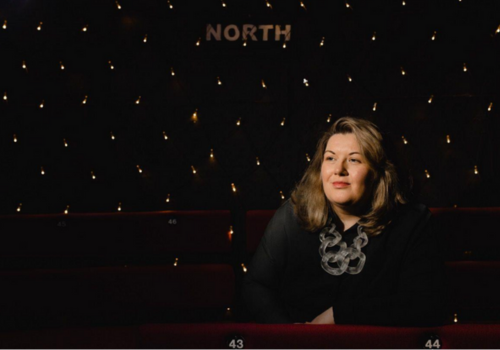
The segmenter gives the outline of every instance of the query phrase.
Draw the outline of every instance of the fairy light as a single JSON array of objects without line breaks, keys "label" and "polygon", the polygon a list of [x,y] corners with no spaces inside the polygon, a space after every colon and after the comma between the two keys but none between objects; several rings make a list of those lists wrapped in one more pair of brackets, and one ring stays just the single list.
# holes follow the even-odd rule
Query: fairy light
[{"label": "fairy light", "polygon": [[282,119],[281,126],[284,126],[285,124],[286,117],[285,119],[285,117]]},{"label": "fairy light", "polygon": [[285,197],[282,191],[280,191],[280,193],[281,199],[285,199]]},{"label": "fairy light", "polygon": [[219,76],[218,75],[217,80],[218,85],[222,85],[222,83]]},{"label": "fairy light", "polygon": [[263,78],[261,81],[262,88],[267,89],[267,87]]},{"label": "fairy light", "polygon": [[377,102],[375,102],[373,106],[373,111],[376,111],[377,109]]},{"label": "fairy light", "polygon": [[39,106],[40,109],[43,109],[44,107],[44,100],[42,100],[41,104]]},{"label": "fairy light", "polygon": [[222,7],[226,7],[226,3],[222,0],[221,0],[222,6]]},{"label": "fairy light", "polygon": [[163,134],[164,140],[168,140],[168,136],[167,136],[165,131],[163,131]]},{"label": "fairy light", "polygon": [[170,201],[170,194],[167,194],[166,203],[169,203]]},{"label": "fairy light", "polygon": [[430,178],[430,175],[427,169],[426,168],[425,173],[426,177],[429,178]]},{"label": "fairy light", "polygon": [[307,79],[304,78],[303,80],[303,84],[307,87],[309,87],[309,83]]},{"label": "fairy light", "polygon": [[453,318],[454,323],[458,323],[458,317],[457,313],[454,313],[454,320]]},{"label": "fairy light", "polygon": [[234,183],[231,183],[232,191],[235,192],[236,192],[236,188]]},{"label": "fairy light", "polygon": [[111,70],[114,70],[115,68],[111,61],[108,61],[108,63],[110,67]]},{"label": "fairy light", "polygon": [[175,72],[173,67],[171,67],[171,75],[174,76],[175,76]]},{"label": "fairy light", "polygon": [[330,114],[329,114],[326,122],[329,123],[331,122],[332,115]]},{"label": "fairy light", "polygon": [[63,142],[64,146],[67,147],[68,147],[68,144],[65,138],[64,137]]},{"label": "fairy light", "polygon": [[171,4],[170,0],[167,0],[167,4],[168,4],[170,9],[173,9],[173,5]]},{"label": "fairy light", "polygon": [[213,149],[211,149],[210,156],[210,158],[214,158],[214,153]]},{"label": "fairy light", "polygon": [[241,264],[243,272],[246,273],[247,273],[247,269],[244,263]]},{"label": "fairy light", "polygon": [[270,8],[271,10],[272,8],[272,6],[268,0],[266,0],[266,6]]},{"label": "fairy light", "polygon": [[474,174],[477,174],[475,175],[479,174],[477,165],[475,165],[474,168]]},{"label": "fairy light", "polygon": [[38,27],[37,28],[38,31],[41,31],[43,22],[40,22]]},{"label": "fairy light", "polygon": [[259,157],[256,157],[256,162],[257,166],[260,166],[260,162]]},{"label": "fairy light", "polygon": [[175,268],[178,264],[179,258],[175,258],[175,260],[173,266],[175,266]]},{"label": "fairy light", "polygon": [[240,126],[241,124],[241,117],[239,117],[236,123],[237,126]]},{"label": "fairy light", "polygon": [[307,11],[307,9],[304,3],[303,2],[302,0],[300,3],[300,5],[303,9]]},{"label": "fairy light", "polygon": [[115,136],[114,136],[113,132],[110,132],[111,139],[114,140],[115,140]]},{"label": "fairy light", "polygon": [[243,47],[245,47],[247,46],[247,40],[246,37],[243,41],[243,45],[242,43]]},{"label": "fairy light", "polygon": [[432,36],[431,39],[433,42],[436,38],[437,32],[435,31],[434,31]]},{"label": "fairy light", "polygon": [[13,136],[13,142],[16,143],[18,142],[17,136],[15,133]]},{"label": "fairy light", "polygon": [[139,173],[142,173],[142,170],[139,165],[136,165],[136,169],[137,168]]},{"label": "fairy light", "polygon": [[115,1],[116,5],[118,10],[121,10],[121,6],[118,1]]},{"label": "fairy light", "polygon": [[467,72],[466,62],[465,64],[464,62],[463,67],[463,71],[466,72]]},{"label": "fairy light", "polygon": [[401,73],[403,76],[407,74],[406,73],[403,67],[401,67]]},{"label": "fairy light", "polygon": [[404,137],[406,136],[402,136],[403,143],[406,145],[407,143],[408,145],[408,142],[406,138]]},{"label": "fairy light", "polygon": [[5,92],[3,98],[4,101],[7,101],[8,100],[7,93],[8,92]]},{"label": "fairy light", "polygon": [[91,171],[91,177],[93,181],[94,179],[95,181],[96,177],[94,173],[94,171]]},{"label": "fairy light", "polygon": [[233,226],[230,226],[229,230],[229,234],[232,235],[234,234]]},{"label": "fairy light", "polygon": [[488,107],[488,111],[491,111],[493,106],[493,102],[490,102],[489,106]]},{"label": "fairy light", "polygon": [[431,95],[428,101],[429,104],[431,104],[433,100],[433,97],[435,96]]},{"label": "fairy light", "polygon": [[147,43],[148,37],[148,36],[146,33],[145,36],[143,40],[144,43]]},{"label": "fairy light", "polygon": [[22,64],[22,68],[27,71],[27,66],[25,61],[23,60]]},{"label": "fairy light", "polygon": [[85,95],[84,100],[82,102],[83,106],[84,105],[87,103],[88,95]]},{"label": "fairy light", "polygon": [[[495,33],[495,35],[499,33],[500,33],[500,25],[499,25],[496,30]],[[6,29],[6,24],[7,20],[6,22],[5,20],[4,29]]]},{"label": "fairy light", "polygon": [[64,71],[65,67],[62,62],[61,60],[60,62],[60,67],[62,71],[63,69]]},{"label": "fairy light", "polygon": [[83,33],[84,32],[87,32],[88,28],[88,24],[86,25],[82,28]]},{"label": "fairy light", "polygon": [[351,82],[353,81],[352,77],[349,75],[347,75],[348,81]]},{"label": "fairy light", "polygon": [[322,37],[322,39],[319,45],[321,47],[323,47],[325,42],[325,37]]},{"label": "fairy light", "polygon": [[193,165],[192,167],[191,165],[191,167],[193,174],[196,174],[196,170]]},{"label": "fairy light", "polygon": [[200,46],[201,41],[201,37],[199,38],[198,39],[196,43],[196,46]]},{"label": "fairy light", "polygon": [[4,30],[7,29],[7,20],[4,20],[3,26],[2,27]]},{"label": "fairy light", "polygon": [[286,46],[286,41],[284,41],[282,46],[284,50],[285,48],[286,50],[287,44]]},{"label": "fairy light", "polygon": [[20,212],[21,211],[22,203],[19,203],[19,205],[16,210],[18,212]]},{"label": "fairy light", "polygon": [[120,201],[118,205],[117,211],[121,211],[122,209],[122,204]]},{"label": "fairy light", "polygon": [[346,8],[350,8],[350,4],[346,2]]},{"label": "fairy light", "polygon": [[140,104],[141,96],[139,96],[137,100],[136,99],[135,104],[138,104],[136,105]]},{"label": "fairy light", "polygon": [[308,153],[306,153],[306,158],[309,163],[311,161],[310,157]]},{"label": "fairy light", "polygon": [[405,6],[406,4],[407,3],[403,0],[402,2],[402,6]]},{"label": "fairy light", "polygon": [[449,145],[451,143],[451,139],[450,135],[446,135],[446,140]]},{"label": "fairy light", "polygon": [[198,121],[198,117],[197,113],[198,109],[196,109],[194,113],[193,113],[191,118],[194,124],[195,123]]},{"label": "fairy light", "polygon": [[64,210],[64,214],[67,215],[69,211],[69,207],[71,206],[67,205],[66,209]]},{"label": "fairy light", "polygon": [[376,39],[376,32],[374,32],[372,36],[372,41],[375,41]]}]

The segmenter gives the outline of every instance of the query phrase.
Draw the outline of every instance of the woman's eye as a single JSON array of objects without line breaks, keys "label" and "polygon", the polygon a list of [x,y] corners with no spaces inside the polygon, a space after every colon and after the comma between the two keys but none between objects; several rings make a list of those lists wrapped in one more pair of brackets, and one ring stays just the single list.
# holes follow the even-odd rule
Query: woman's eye
[{"label": "woman's eye", "polygon": [[352,162],[361,162],[357,159],[351,159]]}]

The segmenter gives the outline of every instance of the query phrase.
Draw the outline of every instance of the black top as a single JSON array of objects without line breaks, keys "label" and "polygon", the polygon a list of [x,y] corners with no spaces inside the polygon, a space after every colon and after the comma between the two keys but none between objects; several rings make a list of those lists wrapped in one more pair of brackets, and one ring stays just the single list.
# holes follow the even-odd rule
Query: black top
[{"label": "black top", "polygon": [[[398,326],[434,326],[443,324],[446,316],[444,263],[442,257],[442,250],[430,226],[431,212],[422,204],[408,204],[401,207],[390,225],[378,236],[370,237],[367,245],[360,250],[366,255],[366,261],[362,271],[356,275],[345,272],[338,276],[328,274],[321,266],[319,230],[315,232],[308,232],[300,228],[291,203],[288,199],[276,212],[269,224],[248,268],[244,281],[243,296],[246,306],[258,323],[283,323],[308,322],[332,306],[335,324],[356,324]],[[357,224],[340,234],[349,247],[357,234]],[[359,260],[355,259],[349,266],[356,266]]]}]

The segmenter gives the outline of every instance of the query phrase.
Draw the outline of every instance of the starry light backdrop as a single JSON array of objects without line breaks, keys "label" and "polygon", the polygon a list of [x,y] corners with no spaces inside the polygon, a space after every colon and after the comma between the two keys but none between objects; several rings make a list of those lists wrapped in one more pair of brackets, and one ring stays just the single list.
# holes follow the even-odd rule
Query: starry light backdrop
[{"label": "starry light backdrop", "polygon": [[447,0],[370,1],[208,0],[164,0],[0,1],[0,182],[0,209],[2,214],[81,212],[150,211],[181,209],[274,209],[288,197],[314,155],[317,139],[337,118],[348,115],[372,120],[385,132],[406,184],[412,178],[414,196],[431,207],[499,206],[500,94],[500,5],[497,1]]}]

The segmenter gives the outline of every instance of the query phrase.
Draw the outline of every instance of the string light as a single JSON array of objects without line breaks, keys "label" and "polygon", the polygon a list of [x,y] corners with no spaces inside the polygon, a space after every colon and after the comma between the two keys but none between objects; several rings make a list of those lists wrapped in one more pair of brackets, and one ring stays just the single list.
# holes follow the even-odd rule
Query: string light
[{"label": "string light", "polygon": [[18,212],[20,212],[21,211],[22,203],[19,203],[19,205],[16,210]]},{"label": "string light", "polygon": [[194,124],[195,123],[199,120],[198,119],[197,113],[198,109],[196,109],[194,113],[193,113],[191,118]]},{"label": "string light", "polygon": [[166,203],[169,203],[170,201],[170,194],[167,194]]},{"label": "string light", "polygon": [[431,95],[428,101],[429,104],[431,104],[433,100],[433,97],[435,96]]},{"label": "string light", "polygon": [[111,61],[108,61],[108,63],[110,67],[111,70],[114,70],[115,68]]},{"label": "string light", "polygon": [[373,106],[373,111],[376,111],[377,107],[377,103],[375,102]]},{"label": "string light", "polygon": [[372,36],[372,41],[375,41],[376,39],[376,32],[374,32]]},{"label": "string light", "polygon": [[231,236],[232,235],[234,234],[233,227],[234,226],[230,226],[229,232]]},{"label": "string light", "polygon": [[283,49],[286,49],[287,45],[286,46],[286,41],[284,41],[283,43],[283,47],[282,45]]},{"label": "string light", "polygon": [[213,148],[212,150],[211,148],[210,157],[210,158],[214,158]]},{"label": "string light", "polygon": [[266,0],[266,6],[270,8],[271,10],[272,8],[272,6],[268,0]]},{"label": "string light", "polygon": [[82,102],[83,106],[84,105],[87,103],[88,95],[85,95],[84,100]]},{"label": "string light", "polygon": [[121,211],[122,209],[122,204],[120,201],[118,205],[117,211]]},{"label": "string light", "polygon": [[446,138],[447,143],[450,144],[451,142],[451,140],[450,135],[447,135]]},{"label": "string light", "polygon": [[406,4],[407,3],[403,0],[402,2],[402,6],[405,6]]},{"label": "string light", "polygon": [[219,76],[218,78],[217,76],[217,81],[218,85],[222,85],[222,83]]},{"label": "string light", "polygon": [[303,84],[307,87],[309,87],[309,83],[307,79],[304,78],[303,80]]},{"label": "string light", "polygon": [[246,47],[247,45],[247,41],[246,37],[243,41],[243,47]]},{"label": "string light", "polygon": [[241,264],[244,274],[245,273],[247,272],[247,269],[244,263]]},{"label": "string light", "polygon": [[454,323],[458,323],[458,317],[457,313],[454,313],[454,321],[453,319]]},{"label": "string light", "polygon": [[27,71],[27,66],[25,61],[23,60],[22,64],[22,68]]},{"label": "string light", "polygon": [[144,43],[147,43],[148,37],[148,36],[146,33],[145,36],[143,40]]},{"label": "string light", "polygon": [[326,122],[329,123],[331,122],[332,115],[330,113],[329,115]]},{"label": "string light", "polygon": [[200,46],[201,40],[201,36],[196,43],[196,46]]},{"label": "string light", "polygon": [[121,10],[121,6],[117,0],[115,2],[118,10]]},{"label": "string light", "polygon": [[236,192],[236,188],[234,183],[231,183],[232,191],[235,192]]},{"label": "string light", "polygon": [[68,144],[65,138],[64,137],[63,142],[64,145],[67,149],[68,145]]},{"label": "string light", "polygon": [[306,153],[306,158],[309,163],[311,160],[309,156],[310,155]]},{"label": "string light", "polygon": [[174,264],[172,264],[176,267],[178,264],[179,258],[175,258]]},{"label": "string light", "polygon": [[175,76],[175,72],[173,67],[171,67],[171,75],[174,76]]},{"label": "string light", "polygon": [[430,175],[427,169],[426,168],[425,173],[427,178],[430,178]]},{"label": "string light", "polygon": [[260,166],[260,162],[259,157],[256,157],[256,162],[257,166]]},{"label": "string light", "polygon": [[351,8],[350,4],[346,2],[346,8]]},{"label": "string light", "polygon": [[40,109],[43,109],[44,107],[44,100],[42,100],[41,104],[39,106]]},{"label": "string light", "polygon": [[13,142],[16,143],[18,142],[17,136],[15,133],[13,136]]},{"label": "string light", "polygon": [[137,168],[139,173],[142,173],[142,170],[139,165],[136,165],[136,169]]},{"label": "string light", "polygon": [[475,165],[474,168],[474,174],[477,174],[475,175],[479,174],[477,165]]},{"label": "string light", "polygon": [[38,27],[37,28],[38,31],[41,31],[43,22],[40,22]]},{"label": "string light", "polygon": [[323,47],[325,42],[325,37],[322,37],[322,39],[319,45],[321,47]]},{"label": "string light", "polygon": [[163,131],[163,134],[164,140],[168,140],[168,136],[167,136],[165,131]]},{"label": "string light", "polygon": [[62,71],[63,69],[64,71],[65,67],[62,62],[61,60],[60,62],[60,67]]},{"label": "string light", "polygon": [[96,177],[94,173],[94,171],[91,171],[91,177],[93,181],[94,179],[95,181]]},{"label": "string light", "polygon": [[280,191],[281,199],[285,199],[285,197],[282,191]]},{"label": "string light", "polygon": [[262,88],[267,89],[267,87],[265,83],[264,79],[261,80]]},{"label": "string light", "polygon": [[141,96],[139,96],[137,100],[136,99],[135,104],[138,104],[136,105],[140,104]]},{"label": "string light", "polygon": [[408,142],[406,138],[404,137],[406,136],[402,136],[403,143],[406,145],[407,143],[408,145]]},{"label": "string light", "polygon": [[[500,33],[500,25],[499,25],[496,30],[495,33],[495,35],[499,33]],[[6,22],[5,20],[4,29],[6,29],[6,24],[7,20]]]},{"label": "string light", "polygon": [[87,32],[88,28],[88,25],[85,25],[82,29],[83,32]]},{"label": "string light", "polygon": [[347,75],[348,81],[351,82],[353,81],[352,77],[349,75]]},{"label": "string light", "polygon": [[111,139],[114,140],[115,140],[115,136],[114,136],[113,132],[110,132]]},{"label": "string light", "polygon": [[193,165],[192,167],[191,165],[191,167],[193,174],[196,174],[196,170]]},{"label": "string light", "polygon": [[4,101],[7,101],[8,100],[7,96],[7,92],[5,92],[3,98]]},{"label": "string light", "polygon": [[167,0],[167,4],[168,4],[170,9],[173,9],[173,5],[171,4],[170,0]]},{"label": "string light", "polygon": [[403,67],[401,67],[401,73],[403,76],[407,74],[406,73]]},{"label": "string light", "polygon": [[467,72],[466,62],[465,64],[464,62],[463,67],[463,71],[466,72]]},{"label": "string light", "polygon": [[64,214],[67,215],[69,211],[69,207],[71,206],[67,205],[66,209],[64,210]]},{"label": "string light", "polygon": [[239,117],[236,123],[237,126],[240,126],[241,124],[241,117]]},{"label": "string light", "polygon": [[304,10],[308,11],[307,10],[307,9],[304,3],[303,2],[302,0],[300,3],[300,5],[301,7],[305,9]]},{"label": "string light", "polygon": [[493,102],[490,102],[489,106],[488,107],[488,111],[491,111],[493,106]]},{"label": "string light", "polygon": [[4,23],[2,27],[4,30],[7,29],[7,20],[4,20]]},{"label": "string light", "polygon": [[286,117],[285,119],[285,117],[282,119],[281,126],[284,126],[285,124]]},{"label": "string light", "polygon": [[225,0],[221,0],[222,6],[222,7],[226,7],[226,5],[224,1]]},{"label": "string light", "polygon": [[436,38],[436,36],[437,32],[435,31],[434,31],[432,36],[431,39],[433,42]]}]

